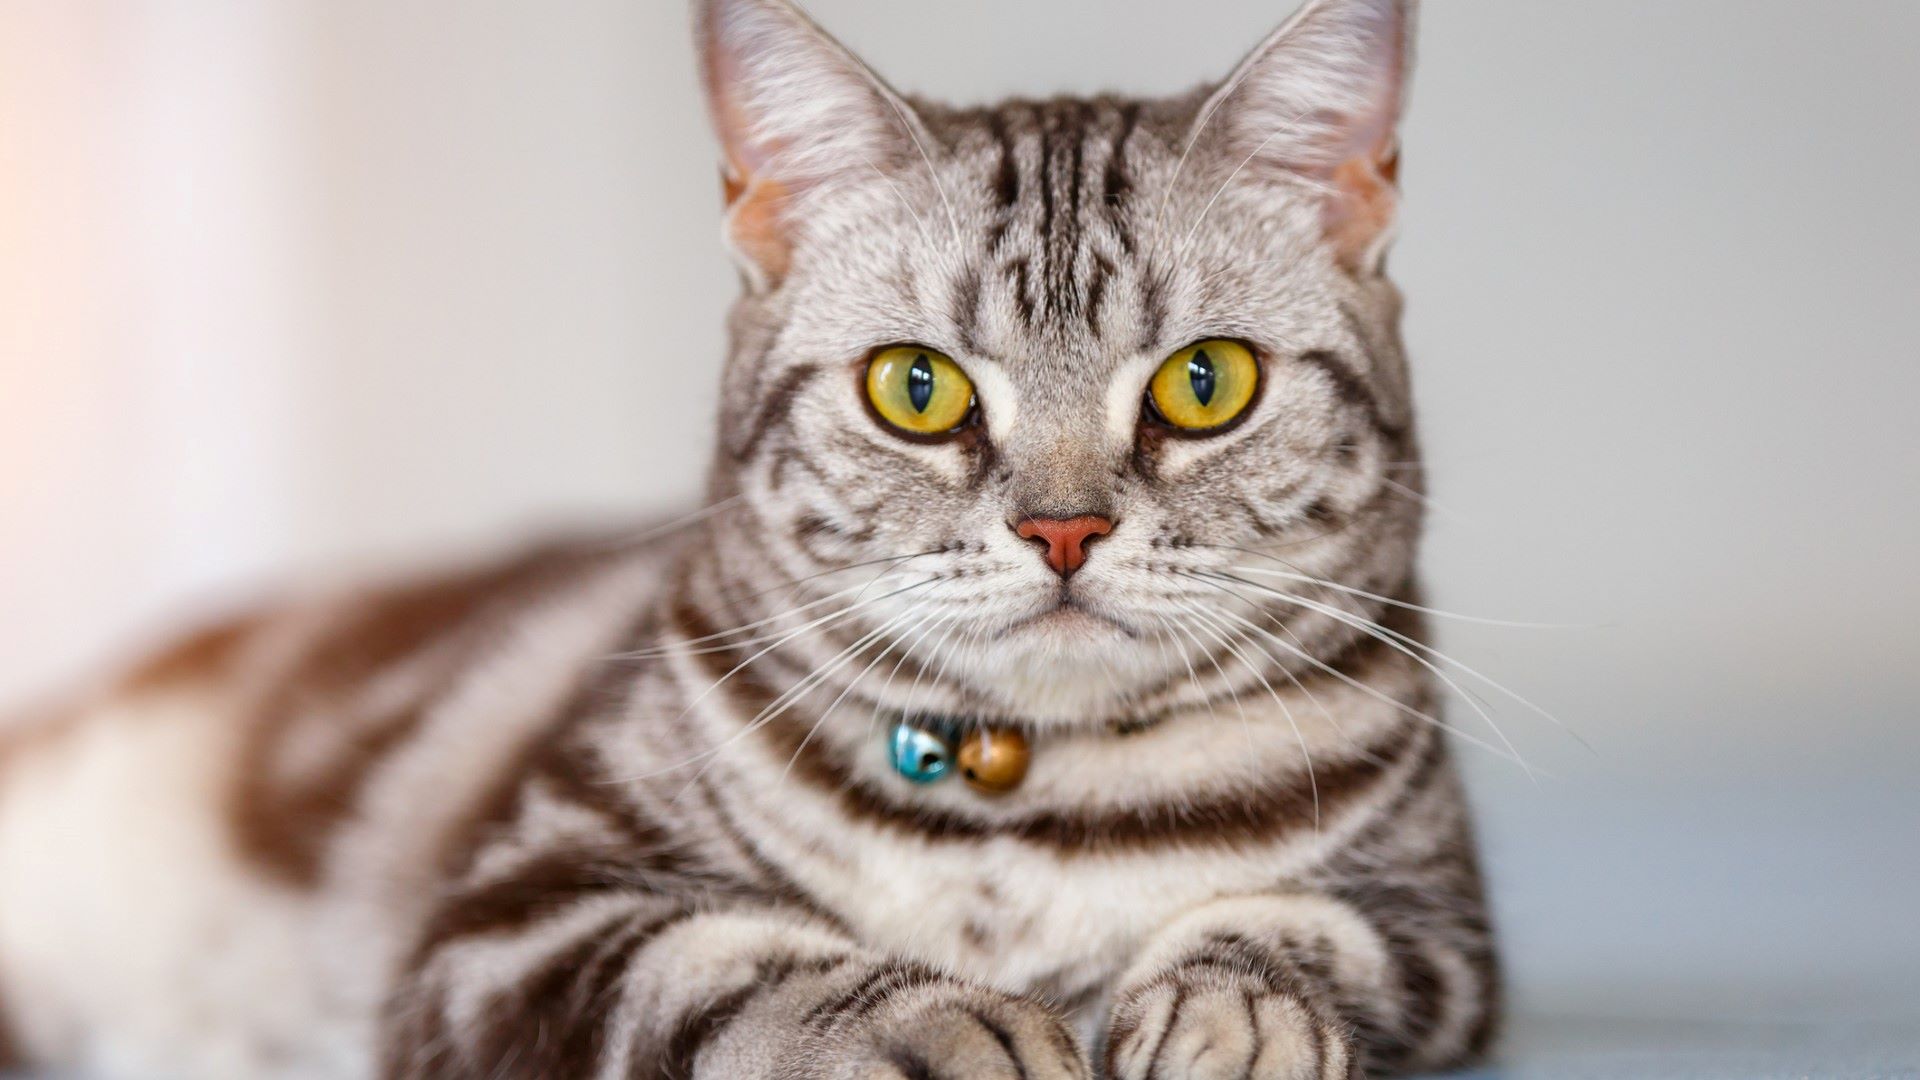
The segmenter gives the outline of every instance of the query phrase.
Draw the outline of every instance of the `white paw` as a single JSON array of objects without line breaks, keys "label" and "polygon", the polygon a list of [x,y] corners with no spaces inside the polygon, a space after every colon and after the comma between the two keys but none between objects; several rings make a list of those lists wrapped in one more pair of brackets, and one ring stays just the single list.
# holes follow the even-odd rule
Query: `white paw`
[{"label": "white paw", "polygon": [[866,977],[849,992],[824,1003],[808,1020],[819,1039],[808,1051],[806,1068],[795,1075],[851,1080],[1088,1080],[1091,1074],[1075,1038],[1051,1011],[1034,1001],[988,990],[911,965],[891,965]]},{"label": "white paw", "polygon": [[1270,977],[1213,964],[1175,968],[1123,994],[1113,1010],[1106,1059],[1110,1080],[1349,1080],[1360,1075],[1352,1041],[1345,1029]]}]

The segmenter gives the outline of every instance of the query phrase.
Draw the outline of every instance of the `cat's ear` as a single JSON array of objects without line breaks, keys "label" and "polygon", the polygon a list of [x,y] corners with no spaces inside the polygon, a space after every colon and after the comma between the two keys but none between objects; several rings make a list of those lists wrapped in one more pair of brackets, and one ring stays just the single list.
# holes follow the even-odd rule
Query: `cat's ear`
[{"label": "cat's ear", "polygon": [[787,0],[694,0],[696,40],[712,119],[722,147],[728,240],[757,288],[777,283],[788,269],[794,225],[810,197],[839,181],[868,179],[912,150],[918,122],[907,104],[862,63]]},{"label": "cat's ear", "polygon": [[1278,167],[1306,177],[1323,188],[1326,236],[1343,263],[1357,273],[1375,273],[1392,233],[1397,207],[1398,125],[1411,62],[1415,0],[1312,0],[1255,50],[1203,107],[1196,122],[1210,138],[1221,138],[1232,167]]}]

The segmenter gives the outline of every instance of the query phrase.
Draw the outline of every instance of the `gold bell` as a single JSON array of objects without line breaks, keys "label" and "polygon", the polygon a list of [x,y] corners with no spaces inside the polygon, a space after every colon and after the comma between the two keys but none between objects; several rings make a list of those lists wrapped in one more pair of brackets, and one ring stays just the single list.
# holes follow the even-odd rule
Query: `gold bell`
[{"label": "gold bell", "polygon": [[1027,773],[1030,761],[1029,745],[1023,734],[1013,730],[995,730],[983,727],[975,729],[966,736],[958,751],[958,764],[967,783],[976,790],[988,794],[1004,794],[1018,787]]}]

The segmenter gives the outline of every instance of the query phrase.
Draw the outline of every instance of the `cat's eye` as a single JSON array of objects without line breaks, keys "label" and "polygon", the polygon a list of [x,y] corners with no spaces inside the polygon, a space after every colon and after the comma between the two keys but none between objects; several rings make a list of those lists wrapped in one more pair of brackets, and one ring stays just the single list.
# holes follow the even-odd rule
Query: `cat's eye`
[{"label": "cat's eye", "polygon": [[1232,340],[1206,340],[1175,353],[1164,362],[1151,380],[1148,397],[1152,411],[1169,425],[1187,432],[1204,432],[1224,427],[1238,417],[1254,398],[1260,375],[1258,362],[1248,347]]},{"label": "cat's eye", "polygon": [[911,435],[941,436],[959,429],[973,412],[975,397],[973,385],[955,362],[939,352],[915,346],[884,348],[869,361],[866,378],[866,391],[872,407],[885,422]]}]

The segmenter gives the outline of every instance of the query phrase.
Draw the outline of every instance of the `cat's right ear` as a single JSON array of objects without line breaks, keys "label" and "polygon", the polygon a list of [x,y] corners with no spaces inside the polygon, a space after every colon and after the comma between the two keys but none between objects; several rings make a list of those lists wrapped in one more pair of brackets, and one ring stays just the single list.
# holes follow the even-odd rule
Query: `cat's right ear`
[{"label": "cat's right ear", "polygon": [[1398,125],[1411,61],[1416,0],[1311,0],[1249,56],[1201,110],[1197,133],[1210,131],[1223,142],[1227,160],[1237,169],[1274,167],[1307,179],[1322,191],[1326,239],[1343,264],[1360,273],[1376,273],[1391,233],[1398,203]]},{"label": "cat's right ear", "polygon": [[711,116],[722,148],[727,238],[755,290],[772,287],[787,273],[796,229],[810,200],[838,182],[869,179],[912,151],[918,123],[909,106],[862,63],[787,0],[694,0],[696,39]]}]

